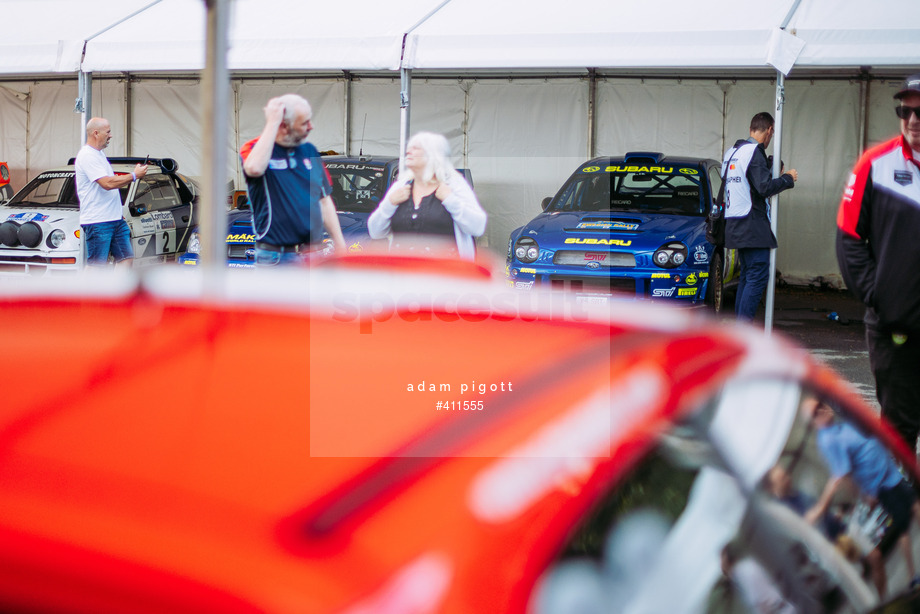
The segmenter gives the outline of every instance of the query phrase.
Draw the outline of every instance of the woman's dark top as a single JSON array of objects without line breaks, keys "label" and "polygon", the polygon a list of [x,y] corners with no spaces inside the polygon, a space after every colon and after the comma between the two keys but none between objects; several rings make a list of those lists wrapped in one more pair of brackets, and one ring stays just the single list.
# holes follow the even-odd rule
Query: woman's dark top
[{"label": "woman's dark top", "polygon": [[399,205],[391,220],[391,230],[394,235],[394,239],[398,239],[399,235],[412,234],[435,235],[455,238],[453,218],[438,198],[432,193],[421,200],[418,208],[416,210],[412,197]]}]

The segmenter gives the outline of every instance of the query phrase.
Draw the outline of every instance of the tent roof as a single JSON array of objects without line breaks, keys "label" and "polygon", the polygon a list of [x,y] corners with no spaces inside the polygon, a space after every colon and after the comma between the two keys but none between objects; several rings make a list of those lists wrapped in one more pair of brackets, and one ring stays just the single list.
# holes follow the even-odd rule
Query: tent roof
[{"label": "tent roof", "polygon": [[[653,5],[617,0],[582,7],[518,0],[401,0],[397,8],[379,0],[341,0],[331,3],[306,3],[299,0],[230,0],[228,67],[231,71],[259,72],[286,71],[396,70],[400,67],[425,70],[583,70],[587,68],[614,69],[762,69],[794,61],[796,67],[837,68],[915,66],[920,55],[920,4],[913,0],[877,0],[870,5],[860,0],[781,0],[769,3],[752,0],[701,0],[692,4],[681,0],[658,0]],[[205,1],[199,0],[32,0],[2,3],[7,24],[42,24],[38,27],[10,27],[0,43],[0,75],[72,73],[80,69],[93,72],[169,72],[202,70],[205,62]],[[786,33],[778,37],[776,32],[791,14]]]},{"label": "tent roof", "polygon": [[[240,71],[328,70],[395,70],[399,68],[403,33],[436,7],[442,0],[401,0],[397,11],[387,2],[356,0],[321,3],[284,0],[233,0],[229,30],[228,69]],[[83,68],[88,71],[198,71],[205,66],[205,9],[203,0],[162,0],[145,12],[108,31],[89,42]]]},{"label": "tent roof", "polygon": [[913,0],[874,0],[871,4],[861,0],[803,0],[790,21],[787,29],[807,43],[795,65],[811,67],[846,67],[859,66],[886,67],[917,66],[920,61],[920,3]]},{"label": "tent roof", "polygon": [[589,4],[578,10],[571,5],[547,5],[546,9],[536,11],[534,4],[525,0],[453,0],[408,36],[405,63],[406,67],[440,69],[460,66],[472,68],[681,67],[765,67],[768,42],[773,28],[783,22],[794,0],[757,4],[762,17],[751,20],[752,3],[747,1],[701,0],[697,2],[657,2],[653,4],[619,1]]},{"label": "tent roof", "polygon": [[120,0],[116,2],[100,0],[83,0],[76,2],[69,0],[30,0],[14,2],[2,2],[3,20],[5,27],[0,46],[0,74],[27,74],[72,73],[79,70],[85,40],[102,30],[150,4],[151,0]]}]

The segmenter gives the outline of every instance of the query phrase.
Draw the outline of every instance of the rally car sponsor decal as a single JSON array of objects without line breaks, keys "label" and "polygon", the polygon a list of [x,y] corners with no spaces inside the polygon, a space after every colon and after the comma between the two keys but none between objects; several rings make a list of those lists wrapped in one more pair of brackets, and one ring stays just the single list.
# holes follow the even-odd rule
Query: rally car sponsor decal
[{"label": "rally car sponsor decal", "polygon": [[693,257],[695,262],[699,264],[704,264],[709,262],[709,256],[706,249],[703,245],[697,245],[694,249],[694,253]]},{"label": "rally car sponsor decal", "polygon": [[139,225],[139,231],[134,232],[137,235],[147,235],[154,234],[165,231],[175,231],[176,227],[176,222],[172,212],[158,211],[147,214],[134,220],[132,225]]},{"label": "rally car sponsor decal", "polygon": [[678,296],[696,296],[697,288],[679,288],[678,291]]},{"label": "rally car sponsor decal", "polygon": [[[670,174],[674,172],[674,167],[650,166],[620,165],[609,165],[604,170],[605,172],[616,173],[616,172],[625,173],[659,173]],[[602,167],[596,166],[590,166],[582,169],[582,172],[591,173],[600,171]]]},{"label": "rally car sponsor decal", "polygon": [[639,228],[639,224],[620,221],[590,221],[586,222],[580,222],[576,227],[576,229],[590,229],[613,230],[635,230]]},{"label": "rally car sponsor decal", "polygon": [[[134,221],[134,223],[140,226],[139,232],[134,232],[135,235],[146,235],[151,234],[156,231],[156,222],[150,217],[145,215]],[[133,229],[133,223],[132,225],[132,231]]]},{"label": "rally car sponsor decal", "polygon": [[[609,165],[603,171],[613,173],[649,173],[672,174],[676,171],[674,167],[656,166],[615,165]],[[698,175],[698,170],[691,167],[678,167],[677,172],[687,175]],[[588,166],[581,169],[583,173],[593,173],[601,171],[601,166]]]},{"label": "rally car sponsor decal", "polygon": [[159,230],[172,230],[176,228],[176,224],[174,216],[172,212],[167,212],[157,211],[150,214],[156,223],[156,228]]},{"label": "rally car sponsor decal", "polygon": [[651,276],[652,279],[669,279],[670,277],[670,273],[653,273]]},{"label": "rally car sponsor decal", "polygon": [[240,234],[228,234],[226,241],[228,243],[255,243],[255,234],[250,234],[242,233]]},{"label": "rally car sponsor decal", "polygon": [[628,246],[632,244],[632,240],[612,239],[582,238],[566,238],[564,242],[567,244],[578,244],[599,245]]},{"label": "rally car sponsor decal", "polygon": [[40,175],[41,179],[66,178],[74,178],[74,172],[56,172],[54,173],[44,173]]},{"label": "rally car sponsor decal", "polygon": [[12,214],[7,217],[7,220],[25,223],[30,221],[41,222],[48,220],[49,215],[42,214],[37,212],[22,212],[20,213]]},{"label": "rally car sponsor decal", "polygon": [[686,284],[690,286],[696,285],[697,281],[697,277],[695,273],[690,273],[686,278]]},{"label": "rally car sponsor decal", "polygon": [[674,286],[670,288],[658,288],[652,290],[652,297],[671,297],[676,289]]},{"label": "rally car sponsor decal", "polygon": [[327,169],[344,170],[371,170],[381,172],[385,169],[383,166],[347,163],[333,162],[327,162],[325,165]]},{"label": "rally car sponsor decal", "polygon": [[173,214],[169,212],[156,211],[144,215],[136,220],[140,227],[140,232],[136,234],[152,234],[158,231],[167,230],[172,230],[176,229],[176,223]]}]

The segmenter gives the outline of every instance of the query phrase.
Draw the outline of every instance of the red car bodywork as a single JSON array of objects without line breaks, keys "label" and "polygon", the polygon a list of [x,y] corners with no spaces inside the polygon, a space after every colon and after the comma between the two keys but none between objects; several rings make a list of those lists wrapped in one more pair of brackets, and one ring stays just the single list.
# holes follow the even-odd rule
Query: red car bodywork
[{"label": "red car bodywork", "polygon": [[[7,329],[1,360],[4,385],[0,397],[0,604],[28,611],[143,612],[524,612],[536,581],[557,554],[575,524],[675,419],[698,406],[755,354],[774,372],[803,375],[827,389],[842,392],[842,384],[798,349],[688,314],[631,305],[613,318],[571,318],[519,306],[496,310],[496,282],[472,268],[455,301],[434,299],[389,305],[366,280],[381,277],[383,286],[405,279],[405,271],[354,271],[353,260],[312,274],[309,293],[240,291],[211,295],[174,272],[111,295],[17,292],[0,298]],[[304,286],[307,273],[296,271],[264,285],[276,289]],[[483,410],[437,410],[437,402],[483,401]],[[597,428],[598,406],[614,417],[606,430]],[[334,286],[353,274],[360,285]]]}]

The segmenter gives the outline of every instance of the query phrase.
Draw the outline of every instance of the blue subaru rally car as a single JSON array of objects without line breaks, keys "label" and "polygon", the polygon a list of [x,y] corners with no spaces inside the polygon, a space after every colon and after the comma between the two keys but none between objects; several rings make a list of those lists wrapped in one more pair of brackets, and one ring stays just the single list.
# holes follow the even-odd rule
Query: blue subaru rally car
[{"label": "blue subaru rally car", "polygon": [[[399,159],[395,157],[324,155],[323,160],[331,177],[333,190],[332,197],[337,209],[339,221],[349,252],[361,252],[376,243],[387,243],[370,239],[367,229],[367,220],[397,176]],[[228,213],[228,232],[226,237],[228,266],[249,268],[255,265],[255,237],[248,200],[244,198],[237,200],[240,204]],[[197,265],[200,246],[196,230],[189,242],[188,251],[179,258],[180,263],[187,265]],[[332,250],[331,239],[325,237],[326,249]]]},{"label": "blue subaru rally car", "polygon": [[720,164],[717,160],[666,156],[662,153],[633,152],[621,157],[594,158],[579,166],[554,197],[543,199],[543,213],[510,234],[507,259],[507,274],[513,288],[528,289],[544,284],[573,291],[584,300],[601,303],[615,294],[683,302],[692,305],[706,305],[721,312],[726,288],[737,283],[734,251],[714,246],[705,239],[705,219],[721,183]]}]

